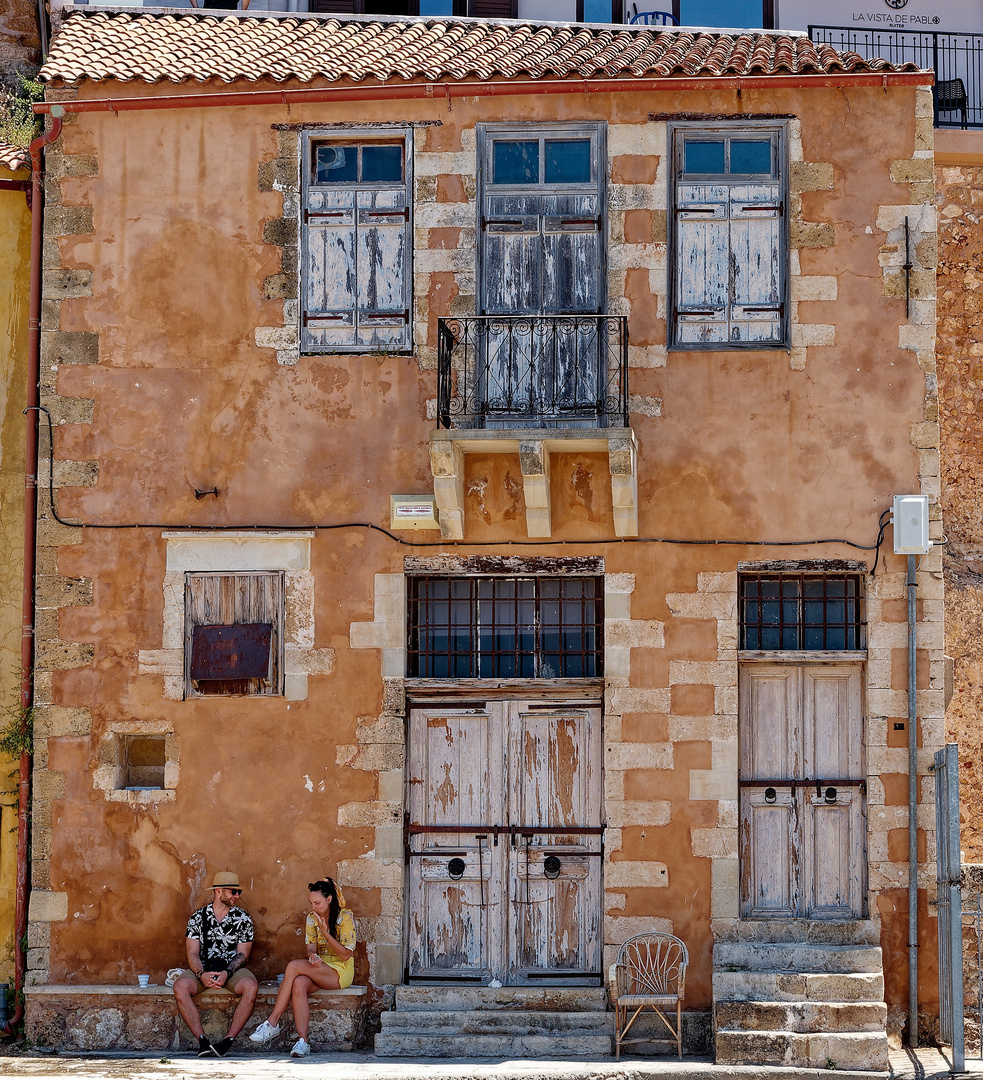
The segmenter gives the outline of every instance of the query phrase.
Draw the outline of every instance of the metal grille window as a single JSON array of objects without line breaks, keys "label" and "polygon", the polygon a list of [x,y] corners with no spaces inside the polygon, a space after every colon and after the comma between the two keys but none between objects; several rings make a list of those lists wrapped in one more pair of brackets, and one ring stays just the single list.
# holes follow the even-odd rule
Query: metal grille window
[{"label": "metal grille window", "polygon": [[602,579],[585,577],[532,577],[470,578],[452,577],[410,577],[409,582],[409,676],[439,678],[568,678],[602,675]]},{"label": "metal grille window", "polygon": [[856,650],[864,648],[865,614],[860,575],[792,574],[744,574],[740,579],[741,648],[748,650]]}]

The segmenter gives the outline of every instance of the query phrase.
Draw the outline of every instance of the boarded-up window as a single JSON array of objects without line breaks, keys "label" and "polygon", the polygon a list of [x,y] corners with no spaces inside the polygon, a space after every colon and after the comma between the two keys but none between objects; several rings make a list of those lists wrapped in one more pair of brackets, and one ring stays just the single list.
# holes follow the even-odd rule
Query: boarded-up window
[{"label": "boarded-up window", "polygon": [[351,132],[329,137],[310,135],[305,139],[302,316],[302,351],[309,353],[408,350],[411,346],[411,205],[410,198],[411,132],[403,129],[397,134],[374,132],[365,136]]},{"label": "boarded-up window", "polygon": [[282,692],[283,572],[186,573],[185,697],[227,695],[275,696]]},{"label": "boarded-up window", "polygon": [[672,346],[694,348],[786,346],[788,341],[787,294],[788,240],[784,125],[770,122],[738,128],[729,125],[673,126],[673,143],[675,164],[672,324]]}]

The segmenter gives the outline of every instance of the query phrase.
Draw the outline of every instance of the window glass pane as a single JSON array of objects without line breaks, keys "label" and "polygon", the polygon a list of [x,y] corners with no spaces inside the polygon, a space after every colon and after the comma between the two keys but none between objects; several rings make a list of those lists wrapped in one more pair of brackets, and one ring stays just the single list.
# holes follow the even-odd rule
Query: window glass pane
[{"label": "window glass pane", "polygon": [[730,172],[734,174],[754,174],[772,176],[772,145],[770,140],[731,140],[731,149]]},{"label": "window glass pane", "polygon": [[686,139],[685,144],[684,172],[688,174],[723,174],[725,170],[725,147],[724,140],[705,141]]},{"label": "window glass pane", "polygon": [[493,145],[493,183],[506,185],[539,183],[539,141],[512,141],[498,140]]},{"label": "window glass pane", "polygon": [[[716,28],[763,28],[763,9],[762,0],[680,0],[680,23],[684,26],[696,26]],[[671,10],[671,4],[660,5]]]},{"label": "window glass pane", "polygon": [[584,0],[584,13],[583,17],[585,22],[611,23],[612,19],[612,4],[611,0]]},{"label": "window glass pane", "polygon": [[362,174],[361,178],[363,182],[401,182],[403,178],[402,145],[364,145],[362,149]]},{"label": "window glass pane", "polygon": [[316,146],[315,175],[315,183],[320,184],[353,182],[357,180],[357,147],[334,144]]},{"label": "window glass pane", "polygon": [[549,140],[545,140],[545,183],[589,183],[591,179],[590,139]]},{"label": "window glass pane", "polygon": [[453,0],[420,0],[419,13],[422,16],[450,16],[454,14],[453,7],[454,7]]}]

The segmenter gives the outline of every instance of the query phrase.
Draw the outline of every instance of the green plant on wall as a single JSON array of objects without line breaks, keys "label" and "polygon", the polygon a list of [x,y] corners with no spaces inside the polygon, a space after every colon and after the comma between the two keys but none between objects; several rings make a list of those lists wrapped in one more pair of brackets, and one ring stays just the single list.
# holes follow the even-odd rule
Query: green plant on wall
[{"label": "green plant on wall", "polygon": [[33,708],[25,709],[22,705],[17,704],[0,711],[0,717],[5,721],[0,729],[0,752],[14,760],[20,759],[22,753],[31,751],[33,742]]},{"label": "green plant on wall", "polygon": [[13,72],[0,83],[0,141],[12,145],[27,147],[41,132],[40,120],[32,111],[33,103],[43,100],[44,89],[34,76],[26,76],[18,72]]}]

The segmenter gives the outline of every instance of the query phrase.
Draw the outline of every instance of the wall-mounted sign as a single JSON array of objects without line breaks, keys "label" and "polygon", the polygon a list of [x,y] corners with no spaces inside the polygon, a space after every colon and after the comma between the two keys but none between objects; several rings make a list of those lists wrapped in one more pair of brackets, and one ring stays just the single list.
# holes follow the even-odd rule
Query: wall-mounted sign
[{"label": "wall-mounted sign", "polygon": [[902,30],[958,33],[983,33],[983,2],[979,0],[826,0],[818,6],[814,0],[775,0],[776,27],[783,29],[805,30],[811,25],[846,27],[857,29]]}]

